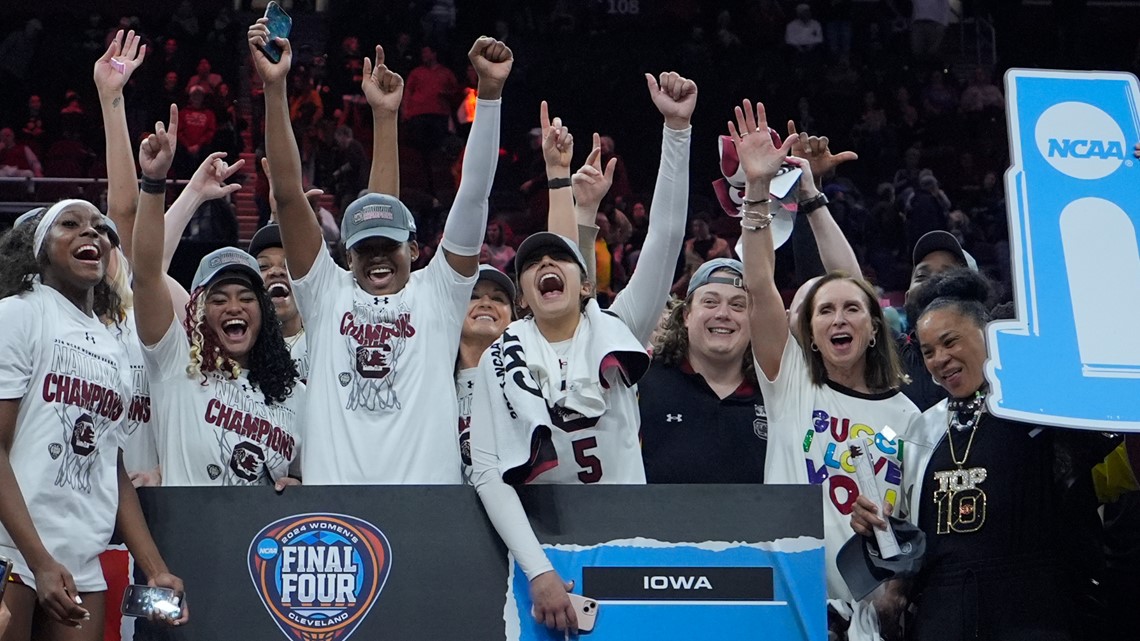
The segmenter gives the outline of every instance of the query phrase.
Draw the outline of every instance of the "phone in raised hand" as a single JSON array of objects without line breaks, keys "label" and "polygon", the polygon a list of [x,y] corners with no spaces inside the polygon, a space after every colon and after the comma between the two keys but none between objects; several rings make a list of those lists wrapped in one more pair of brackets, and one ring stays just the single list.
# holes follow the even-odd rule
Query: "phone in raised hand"
[{"label": "phone in raised hand", "polygon": [[275,38],[288,38],[291,31],[292,19],[277,2],[270,1],[264,15],[268,20],[269,35],[266,44],[259,48],[273,64],[280,62],[284,50],[275,43]]}]

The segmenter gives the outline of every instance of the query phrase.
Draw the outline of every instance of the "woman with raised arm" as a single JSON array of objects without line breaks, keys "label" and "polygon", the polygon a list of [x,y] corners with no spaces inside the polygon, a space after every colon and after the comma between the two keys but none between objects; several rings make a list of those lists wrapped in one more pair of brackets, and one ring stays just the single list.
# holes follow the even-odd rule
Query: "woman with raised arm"
[{"label": "woman with raised arm", "polygon": [[[108,175],[107,208],[113,232],[111,238],[115,247],[110,256],[107,279],[122,300],[122,311],[114,318],[104,318],[104,322],[111,325],[129,355],[133,390],[125,426],[124,461],[135,486],[158,485],[162,482],[152,419],[149,380],[135,326],[131,271],[129,261],[135,214],[139,197],[138,180],[128,130],[123,91],[134,72],[143,62],[146,50],[135,33],[119,30],[94,66],[93,77],[98,90],[103,123],[107,141],[106,160]],[[240,185],[225,185],[224,181],[239,169],[244,161],[229,165],[220,160],[225,154],[216,153],[210,155],[197,170],[169,212],[164,274],[186,224],[202,202],[227,195],[238,189]],[[166,282],[175,312],[181,316],[189,296],[178,282],[167,275]]]},{"label": "woman with raised arm", "polygon": [[662,73],[659,81],[647,74],[646,79],[653,102],[665,119],[660,167],[652,207],[653,212],[641,265],[606,314],[591,297],[586,265],[576,241],[565,235],[577,233],[568,162],[562,174],[549,173],[552,231],[534,234],[521,244],[515,261],[521,306],[529,316],[512,324],[481,358],[472,411],[471,438],[474,484],[491,520],[529,580],[534,619],[552,629],[576,631],[577,621],[567,593],[572,587],[557,574],[535,536],[513,486],[525,483],[587,484],[594,483],[639,484],[646,482],[638,440],[638,417],[635,384],[649,365],[644,346],[660,315],[671,283],[671,270],[652,268],[672,263],[683,239],[687,201],[690,121],[697,94],[696,84],[674,73]]},{"label": "woman with raised arm", "polygon": [[[753,353],[758,366],[758,377],[768,413],[768,440],[764,482],[824,485],[823,498],[828,594],[837,615],[851,621],[850,639],[877,638],[878,625],[870,604],[855,602],[834,563],[838,550],[852,534],[848,516],[860,491],[846,451],[848,438],[873,438],[877,448],[873,453],[879,486],[889,501],[897,500],[901,476],[898,437],[918,410],[898,391],[905,378],[877,297],[864,280],[838,272],[828,273],[808,289],[798,323],[802,344],[790,333],[785,308],[775,283],[769,183],[785,161],[804,170],[798,185],[799,212],[806,214],[821,246],[833,244],[843,237],[813,181],[808,161],[786,155],[796,137],[789,137],[778,149],[770,138],[764,106],[746,100],[735,111],[735,121],[728,124],[747,180],[741,221],[744,251],[744,281],[750,295],[749,320]],[[836,626],[846,628],[848,623],[835,621]]]},{"label": "woman with raised arm", "polygon": [[[123,426],[131,391],[127,355],[103,318],[118,318],[122,304],[105,277],[112,248],[107,220],[90,202],[65,199],[0,237],[0,360],[0,555],[14,560],[14,576],[4,595],[11,617],[5,641],[51,640],[92,641],[102,638],[106,585],[98,558],[117,528],[150,583],[182,591],[182,581],[170,574],[150,535],[121,456]],[[185,606],[176,624],[186,622],[189,610]]]},{"label": "woman with raised arm", "polygon": [[279,491],[287,484],[290,464],[299,451],[300,437],[297,410],[304,387],[282,336],[256,260],[241,250],[226,247],[204,256],[195,274],[184,324],[177,321],[164,280],[163,255],[165,177],[172,161],[176,144],[177,110],[172,105],[170,131],[156,122],[156,131],[140,144],[139,160],[144,182],[135,224],[135,293],[151,303],[137,310],[137,327],[151,381],[151,400],[159,427],[157,438],[164,485],[275,485]]},{"label": "woman with raised arm", "polygon": [[[304,452],[302,470],[309,484],[393,483],[460,484],[463,480],[455,428],[459,416],[455,399],[440,399],[440,391],[453,387],[452,369],[444,365],[455,361],[464,316],[477,275],[489,195],[498,159],[499,119],[502,91],[514,61],[507,45],[486,36],[476,40],[468,55],[479,76],[477,112],[464,155],[462,181],[446,222],[440,250],[423,270],[410,269],[420,252],[413,213],[393,194],[369,193],[353,201],[346,210],[341,228],[350,270],[338,268],[326,248],[314,214],[303,197],[298,152],[288,118],[285,87],[292,55],[288,40],[275,39],[284,52],[279,63],[273,63],[261,52],[270,35],[264,17],[248,28],[248,40],[254,67],[266,86],[266,145],[286,261],[308,340],[310,386],[305,411],[307,429],[316,430]],[[393,78],[365,91],[375,115],[399,97]],[[395,172],[385,178],[374,173],[369,185],[383,189],[394,186]],[[395,145],[394,124],[376,134]]]},{"label": "woman with raised arm", "polygon": [[1105,637],[1093,635],[1097,598],[1090,598],[1103,578],[1103,547],[1098,538],[1081,535],[1102,529],[1091,471],[1120,441],[1094,431],[1070,430],[994,417],[987,410],[985,330],[993,291],[983,275],[963,267],[942,273],[925,283],[913,302],[921,311],[915,329],[929,374],[950,395],[912,422],[908,430],[903,481],[907,503],[893,507],[861,495],[850,518],[855,532],[872,537],[872,528],[886,528],[883,515],[894,514],[918,526],[926,536],[920,572],[904,591],[915,607],[906,638],[915,640],[1020,639],[1064,640]]}]

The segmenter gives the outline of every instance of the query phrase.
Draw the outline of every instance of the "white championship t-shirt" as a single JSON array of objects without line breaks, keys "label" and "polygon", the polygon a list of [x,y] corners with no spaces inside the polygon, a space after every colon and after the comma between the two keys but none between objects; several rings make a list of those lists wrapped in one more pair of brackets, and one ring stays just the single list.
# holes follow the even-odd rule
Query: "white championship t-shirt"
[{"label": "white championship t-shirt", "polygon": [[235,379],[217,372],[192,377],[185,372],[190,360],[190,347],[184,328],[174,319],[161,341],[142,349],[150,375],[151,392],[155,420],[160,428],[156,431],[163,486],[227,486],[268,485],[288,473],[290,464],[301,446],[299,411],[305,388],[299,381],[284,403],[267,404],[263,393],[248,381],[247,372]]},{"label": "white championship t-shirt", "polygon": [[768,413],[769,437],[765,468],[765,484],[822,484],[828,597],[851,602],[852,596],[835,563],[838,550],[854,533],[850,526],[851,510],[860,492],[847,447],[849,438],[872,437],[876,445],[871,452],[881,496],[874,499],[878,503],[897,504],[902,478],[900,451],[904,448],[899,439],[889,440],[880,434],[888,425],[897,435],[905,432],[912,416],[919,413],[913,403],[897,390],[878,394],[863,394],[831,382],[818,387],[811,382],[808,366],[797,340],[789,335],[782,355],[779,374],[775,381],[768,381],[757,363],[756,369]]},{"label": "white championship t-shirt", "polygon": [[[0,399],[20,400],[14,439],[8,456],[39,537],[52,556],[72,573],[79,592],[101,591],[107,588],[97,556],[105,549],[113,533],[118,503],[117,461],[131,389],[126,355],[118,339],[98,318],[86,316],[55,289],[36,283],[32,291],[0,301]],[[0,555],[14,559],[14,571],[26,583],[34,586],[34,577],[6,530],[0,525]]]},{"label": "white championship t-shirt", "polygon": [[477,377],[478,367],[458,370],[455,381],[458,415],[458,434],[463,476],[466,483],[471,483],[471,464],[470,433],[471,409],[474,392],[475,381]]},{"label": "white championship t-shirt", "polygon": [[110,328],[124,347],[129,361],[132,386],[132,395],[127,407],[127,414],[124,426],[124,441],[123,448],[124,464],[128,473],[152,471],[158,464],[157,444],[154,432],[148,374],[144,361],[141,344],[136,329],[136,317],[133,309],[127,311],[127,318],[123,323]]},{"label": "white championship t-shirt", "polygon": [[462,324],[476,276],[465,277],[452,270],[441,250],[426,267],[413,273],[402,291],[386,296],[371,296],[356,284],[352,273],[338,267],[323,246],[306,277],[294,281],[294,292],[306,329],[309,359],[309,384],[303,424],[307,426],[307,443],[302,455],[302,474],[305,484],[461,484],[463,480],[456,429],[458,417],[454,386],[453,370]]},{"label": "white championship t-shirt", "polygon": [[307,337],[303,327],[300,334],[293,337],[287,337],[285,340],[298,371],[301,381],[307,383],[309,367],[307,343]]}]

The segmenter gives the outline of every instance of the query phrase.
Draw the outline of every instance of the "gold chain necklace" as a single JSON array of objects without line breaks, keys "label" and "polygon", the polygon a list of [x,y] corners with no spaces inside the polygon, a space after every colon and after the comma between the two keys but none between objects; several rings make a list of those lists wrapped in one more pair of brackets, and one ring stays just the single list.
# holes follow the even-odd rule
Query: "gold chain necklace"
[{"label": "gold chain necklace", "polygon": [[[985,411],[985,395],[979,390],[963,409],[967,412],[973,410],[973,416],[963,425],[958,418],[959,412],[948,403],[947,435],[951,458],[957,469],[934,472],[934,478],[940,486],[933,492],[936,511],[937,534],[977,532],[985,522],[987,503],[986,493],[978,486],[986,480],[988,473],[985,467],[965,468],[982,415]],[[971,430],[963,457],[959,460],[955,450],[953,433],[967,428]]]}]

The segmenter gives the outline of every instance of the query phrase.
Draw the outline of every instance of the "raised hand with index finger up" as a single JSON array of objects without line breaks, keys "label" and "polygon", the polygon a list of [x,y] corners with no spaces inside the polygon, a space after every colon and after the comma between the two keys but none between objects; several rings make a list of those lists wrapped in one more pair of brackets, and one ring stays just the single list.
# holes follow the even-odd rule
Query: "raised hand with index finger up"
[{"label": "raised hand with index finger up", "polygon": [[158,180],[165,179],[172,164],[177,143],[178,109],[173,103],[170,107],[169,126],[165,127],[161,121],[155,123],[155,133],[151,134],[140,144],[139,157],[139,164],[143,177]]},{"label": "raised hand with index finger up", "polygon": [[403,95],[404,85],[403,78],[397,73],[388,68],[385,63],[385,55],[382,46],[377,45],[375,49],[375,63],[366,56],[363,61],[363,77],[361,86],[366,99],[373,111],[374,115],[387,115],[393,117],[398,114]]}]

